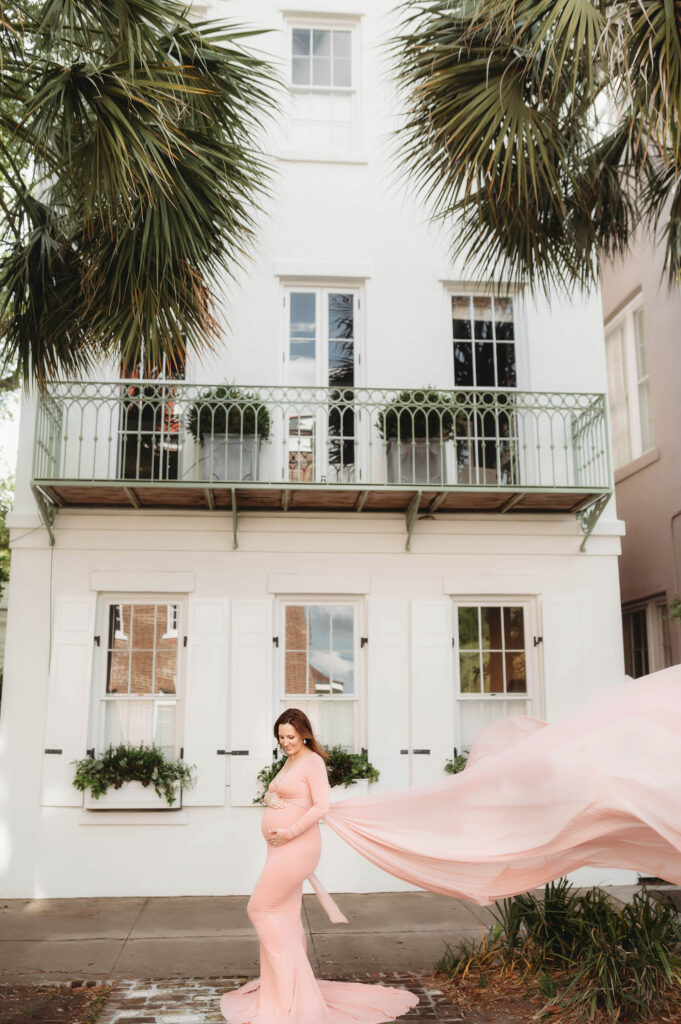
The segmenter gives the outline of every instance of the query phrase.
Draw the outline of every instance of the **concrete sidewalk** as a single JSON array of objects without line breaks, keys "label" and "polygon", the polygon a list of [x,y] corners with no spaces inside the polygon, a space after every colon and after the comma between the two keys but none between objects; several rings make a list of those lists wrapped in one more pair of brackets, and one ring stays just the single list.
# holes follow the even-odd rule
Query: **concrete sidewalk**
[{"label": "concrete sidewalk", "polygon": [[[73,980],[204,978],[251,976],[258,974],[258,942],[246,913],[247,897],[29,899],[0,899],[0,983],[29,983]],[[315,973],[321,976],[353,974],[359,971],[414,972],[429,971],[444,950],[444,943],[479,938],[491,921],[491,912],[474,904],[426,892],[370,894],[339,894],[336,899],[349,920],[349,925],[331,925],[314,895],[304,895],[304,923],[308,939],[308,953]],[[638,887],[623,887],[607,890],[620,900],[627,901]]]}]

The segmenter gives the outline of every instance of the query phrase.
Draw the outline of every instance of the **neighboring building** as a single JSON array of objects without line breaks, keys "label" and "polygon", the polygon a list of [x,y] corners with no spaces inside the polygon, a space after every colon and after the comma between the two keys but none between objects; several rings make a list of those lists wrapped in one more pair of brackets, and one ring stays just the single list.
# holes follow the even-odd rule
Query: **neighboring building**
[{"label": "neighboring building", "polygon": [[681,385],[681,293],[668,287],[663,269],[664,251],[647,232],[640,231],[626,258],[604,266],[602,284],[614,474],[618,512],[626,527],[620,564],[625,663],[628,674],[635,677],[681,662],[681,627],[668,617],[668,605],[681,590],[681,405],[678,398]]},{"label": "neighboring building", "polygon": [[[533,303],[519,290],[476,278],[449,262],[447,239],[429,226],[425,212],[396,185],[389,158],[395,117],[393,92],[378,75],[393,3],[364,0],[298,0],[290,16],[273,0],[250,0],[228,12],[278,30],[262,40],[291,73],[290,107],[283,122],[276,190],[255,259],[230,291],[224,347],[204,366],[191,358],[180,380],[159,369],[153,380],[141,381],[132,368],[102,367],[99,384],[77,381],[52,384],[48,397],[24,402],[16,488],[5,691],[0,722],[0,755],[12,784],[0,848],[4,897],[249,893],[264,858],[259,811],[252,806],[258,771],[273,759],[272,721],[287,704],[306,708],[324,742],[367,753],[382,775],[376,791],[441,780],[447,758],[468,747],[483,725],[516,712],[555,720],[624,679],[618,573],[621,528],[613,507],[606,410],[606,370],[600,295]],[[198,782],[176,809],[95,809],[72,785],[72,761],[120,740],[154,742],[198,767]],[[336,891],[407,889],[327,833],[320,875]],[[584,871],[582,881],[633,880],[633,872]]]}]

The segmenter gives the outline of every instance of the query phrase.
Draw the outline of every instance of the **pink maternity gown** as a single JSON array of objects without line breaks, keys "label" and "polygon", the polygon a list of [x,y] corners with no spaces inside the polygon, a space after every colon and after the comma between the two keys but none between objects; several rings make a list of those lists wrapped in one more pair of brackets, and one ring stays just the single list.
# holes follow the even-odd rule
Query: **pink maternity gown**
[{"label": "pink maternity gown", "polygon": [[302,882],[309,877],[333,921],[346,921],[313,874],[321,855],[321,838],[318,821],[329,811],[329,785],[325,763],[318,754],[308,751],[282,769],[268,787],[286,801],[284,808],[266,807],[261,824],[262,835],[268,840],[270,829],[283,828],[290,841],[278,847],[268,845],[266,862],[248,904],[247,911],[260,940],[260,977],[233,991],[224,993],[220,1000],[221,1013],[230,1024],[377,1024],[395,1019],[417,1004],[419,998],[407,990],[377,985],[316,980],[306,954],[306,940],[301,918]]}]

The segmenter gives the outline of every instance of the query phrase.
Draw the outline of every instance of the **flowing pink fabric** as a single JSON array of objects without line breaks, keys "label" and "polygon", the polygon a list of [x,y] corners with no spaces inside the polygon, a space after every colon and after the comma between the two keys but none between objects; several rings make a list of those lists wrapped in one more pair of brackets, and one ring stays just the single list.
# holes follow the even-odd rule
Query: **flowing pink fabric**
[{"label": "flowing pink fabric", "polygon": [[561,721],[549,724],[524,716],[501,720],[483,731],[472,747],[466,770],[439,783],[334,803],[324,821],[351,846],[386,871],[424,889],[474,901],[482,905],[529,890],[585,865],[631,869],[681,884],[681,666],[676,666],[620,686]]},{"label": "flowing pink fabric", "polygon": [[283,808],[266,807],[261,824],[262,835],[267,839],[271,829],[285,829],[290,841],[279,847],[267,846],[267,860],[249,901],[247,911],[260,939],[260,977],[220,997],[220,1008],[225,1019],[233,1024],[380,1024],[402,1015],[418,1003],[418,997],[407,990],[379,985],[316,980],[306,954],[306,938],[301,919],[302,882],[308,877],[332,921],[348,922],[314,874],[321,853],[320,818],[329,811],[329,785],[325,763],[318,754],[309,751],[291,764],[286,764],[270,785],[287,803]]}]

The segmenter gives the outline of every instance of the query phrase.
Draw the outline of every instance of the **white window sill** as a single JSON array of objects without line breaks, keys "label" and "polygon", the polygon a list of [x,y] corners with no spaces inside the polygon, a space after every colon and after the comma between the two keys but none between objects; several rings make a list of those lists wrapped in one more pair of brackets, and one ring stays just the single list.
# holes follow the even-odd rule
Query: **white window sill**
[{"label": "white window sill", "polygon": [[660,459],[660,451],[659,447],[654,447],[630,462],[620,467],[614,471],[614,478],[615,484],[617,484],[654,463]]},{"label": "white window sill", "polygon": [[332,164],[344,164],[367,165],[369,162],[368,156],[364,153],[360,153],[352,155],[344,154],[318,154],[306,152],[288,152],[277,155],[279,160],[285,162],[323,163]]},{"label": "white window sill", "polygon": [[189,817],[187,810],[169,810],[146,811],[100,810],[82,810],[78,821],[78,825],[184,825],[188,823]]}]

